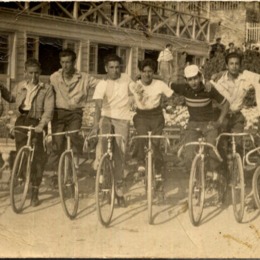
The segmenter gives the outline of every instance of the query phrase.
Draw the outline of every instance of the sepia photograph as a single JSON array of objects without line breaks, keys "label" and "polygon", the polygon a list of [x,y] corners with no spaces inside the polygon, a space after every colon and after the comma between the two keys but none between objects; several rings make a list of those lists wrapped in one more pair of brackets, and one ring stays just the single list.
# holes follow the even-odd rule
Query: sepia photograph
[{"label": "sepia photograph", "polygon": [[190,258],[260,258],[260,29],[260,1],[77,1],[0,1],[0,221],[0,258],[167,258],[171,259]]}]

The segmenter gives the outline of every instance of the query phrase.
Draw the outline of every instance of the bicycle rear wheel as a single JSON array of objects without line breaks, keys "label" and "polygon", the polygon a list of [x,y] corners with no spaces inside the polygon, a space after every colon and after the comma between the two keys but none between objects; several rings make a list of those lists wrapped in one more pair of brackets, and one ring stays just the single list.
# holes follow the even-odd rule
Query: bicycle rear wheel
[{"label": "bicycle rear wheel", "polygon": [[28,191],[30,181],[31,167],[31,153],[28,147],[22,147],[19,151],[15,159],[13,168],[12,170],[10,188],[10,196],[11,204],[12,208],[15,213],[19,213],[22,211],[26,198]]},{"label": "bicycle rear wheel", "polygon": [[236,221],[240,223],[242,221],[244,212],[245,198],[244,174],[243,170],[242,161],[240,155],[237,153],[233,159],[230,167],[231,173],[232,183],[231,188],[232,186],[232,201],[234,214]]},{"label": "bicycle rear wheel", "polygon": [[107,226],[110,224],[114,208],[115,198],[115,184],[114,180],[113,169],[111,161],[108,155],[106,153],[101,159],[97,172],[96,179],[96,203],[98,218],[101,224],[105,226]]},{"label": "bicycle rear wheel", "polygon": [[255,202],[258,208],[260,209],[260,167],[257,167],[257,168],[254,173],[252,183],[253,191]]},{"label": "bicycle rear wheel", "polygon": [[79,193],[77,176],[73,159],[73,156],[71,151],[65,151],[61,156],[60,158],[58,170],[58,178],[59,192],[62,206],[65,213],[68,218],[73,219],[75,218],[77,213],[79,201]]},{"label": "bicycle rear wheel", "polygon": [[196,156],[193,161],[192,163],[190,175],[189,186],[188,205],[189,203],[189,214],[191,222],[194,226],[198,226],[200,222],[203,210],[205,195],[205,181],[204,164],[204,160],[205,159],[200,156]]},{"label": "bicycle rear wheel", "polygon": [[147,186],[147,193],[148,211],[148,223],[151,224],[153,223],[152,213],[153,199],[154,194],[153,179],[153,169],[154,165],[153,158],[151,154],[148,154],[148,157],[146,161],[146,168]]}]

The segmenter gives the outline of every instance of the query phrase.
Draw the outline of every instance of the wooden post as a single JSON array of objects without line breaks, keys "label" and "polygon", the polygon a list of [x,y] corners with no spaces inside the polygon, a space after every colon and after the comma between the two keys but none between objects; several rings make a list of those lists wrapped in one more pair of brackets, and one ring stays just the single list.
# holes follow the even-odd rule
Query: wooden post
[{"label": "wooden post", "polygon": [[78,20],[78,14],[79,6],[79,2],[75,1],[73,7],[73,18],[76,20]]},{"label": "wooden post", "polygon": [[148,7],[148,24],[147,22],[148,26],[148,30],[151,31],[152,27],[152,7]]},{"label": "wooden post", "polygon": [[118,26],[118,2],[115,2],[114,5],[114,9],[113,24],[116,26]]}]

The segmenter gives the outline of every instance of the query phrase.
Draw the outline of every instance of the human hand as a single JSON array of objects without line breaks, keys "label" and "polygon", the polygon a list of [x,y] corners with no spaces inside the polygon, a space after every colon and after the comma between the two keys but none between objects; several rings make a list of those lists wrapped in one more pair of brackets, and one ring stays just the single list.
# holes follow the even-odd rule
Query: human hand
[{"label": "human hand", "polygon": [[210,92],[213,87],[214,87],[212,83],[209,81],[208,80],[205,84],[205,90],[206,92]]},{"label": "human hand", "polygon": [[43,130],[43,126],[39,125],[37,126],[36,126],[34,131],[36,132],[34,133],[41,133]]}]

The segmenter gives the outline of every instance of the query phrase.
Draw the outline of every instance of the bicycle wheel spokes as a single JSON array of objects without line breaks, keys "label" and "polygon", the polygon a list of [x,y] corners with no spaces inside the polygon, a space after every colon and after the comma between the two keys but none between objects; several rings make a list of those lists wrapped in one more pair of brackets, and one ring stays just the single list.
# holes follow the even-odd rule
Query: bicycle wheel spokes
[{"label": "bicycle wheel spokes", "polygon": [[244,210],[245,191],[244,182],[244,175],[241,157],[240,156],[239,154],[236,154],[232,161],[231,167],[232,185],[232,199],[234,215],[237,222],[241,222],[243,218]]},{"label": "bicycle wheel spokes", "polygon": [[154,193],[153,180],[153,176],[154,164],[153,157],[149,153],[150,158],[148,157],[146,161],[146,168],[147,174],[146,172],[147,184],[147,193],[148,211],[148,223],[151,224],[153,223],[152,211],[153,199]]},{"label": "bicycle wheel spokes", "polygon": [[31,164],[30,159],[31,155],[29,149],[25,147],[22,147],[18,153],[16,157],[12,171],[10,187],[10,191],[11,205],[15,213],[19,213],[22,211],[26,198],[29,186],[30,180],[30,174]]},{"label": "bicycle wheel spokes", "polygon": [[75,218],[77,213],[78,208],[79,196],[78,184],[76,172],[73,160],[73,157],[71,152],[67,152],[63,153],[60,159],[58,172],[59,184],[59,190],[62,206],[66,215],[71,219]]},{"label": "bicycle wheel spokes", "polygon": [[260,167],[257,167],[253,176],[253,180],[252,183],[254,198],[257,206],[260,210]]},{"label": "bicycle wheel spokes", "polygon": [[204,171],[204,162],[202,158],[200,157],[195,157],[193,161],[190,174],[189,187],[189,213],[190,219],[193,225],[197,226],[199,223],[202,215],[204,203],[205,186]]},{"label": "bicycle wheel spokes", "polygon": [[111,221],[112,216],[114,207],[115,195],[115,188],[113,172],[112,165],[107,155],[104,155],[101,160],[99,166],[97,173],[96,180],[96,202],[98,217],[102,225],[107,226],[108,226]]}]

